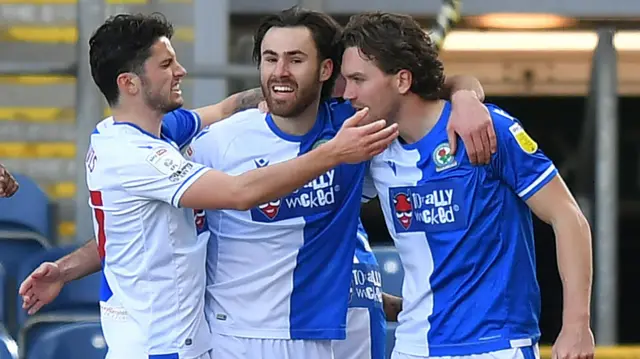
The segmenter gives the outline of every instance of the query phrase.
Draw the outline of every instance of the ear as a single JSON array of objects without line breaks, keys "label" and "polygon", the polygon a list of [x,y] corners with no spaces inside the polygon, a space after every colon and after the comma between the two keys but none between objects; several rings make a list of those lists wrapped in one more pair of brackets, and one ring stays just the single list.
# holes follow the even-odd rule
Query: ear
[{"label": "ear", "polygon": [[332,60],[330,59],[326,59],[321,62],[320,67],[320,80],[321,82],[326,81],[330,78],[333,72],[334,65]]},{"label": "ear", "polygon": [[398,92],[401,94],[405,94],[411,89],[412,81],[412,73],[405,69],[401,69],[396,75],[396,80]]},{"label": "ear", "polygon": [[118,76],[116,80],[118,87],[120,93],[126,93],[130,95],[135,95],[141,90],[142,86],[140,78],[134,74],[130,73],[123,73]]}]

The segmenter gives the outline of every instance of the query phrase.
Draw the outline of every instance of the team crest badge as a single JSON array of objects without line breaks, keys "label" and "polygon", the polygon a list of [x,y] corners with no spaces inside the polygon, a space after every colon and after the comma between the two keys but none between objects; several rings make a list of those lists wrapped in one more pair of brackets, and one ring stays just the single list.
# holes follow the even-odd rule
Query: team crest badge
[{"label": "team crest badge", "polygon": [[448,141],[437,146],[433,153],[432,157],[434,162],[436,166],[436,171],[438,172],[455,167],[458,165],[457,161],[451,152],[451,150]]},{"label": "team crest badge", "polygon": [[331,139],[329,138],[324,138],[315,142],[312,147],[312,150],[316,148],[322,144],[323,144],[329,141]]},{"label": "team crest badge", "polygon": [[527,133],[520,124],[516,122],[508,128],[515,139],[521,149],[527,154],[531,154],[535,153],[538,149],[538,145]]}]

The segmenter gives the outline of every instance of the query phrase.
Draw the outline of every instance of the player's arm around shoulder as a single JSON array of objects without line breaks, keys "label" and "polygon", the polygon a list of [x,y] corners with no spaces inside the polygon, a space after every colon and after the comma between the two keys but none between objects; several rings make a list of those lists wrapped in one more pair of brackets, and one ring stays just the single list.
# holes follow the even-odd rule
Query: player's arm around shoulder
[{"label": "player's arm around shoulder", "polygon": [[257,108],[259,103],[264,99],[262,92],[260,88],[254,88],[234,94],[215,104],[198,108],[194,110],[200,117],[202,120],[202,128],[204,128],[227,118],[238,112],[253,108]]}]

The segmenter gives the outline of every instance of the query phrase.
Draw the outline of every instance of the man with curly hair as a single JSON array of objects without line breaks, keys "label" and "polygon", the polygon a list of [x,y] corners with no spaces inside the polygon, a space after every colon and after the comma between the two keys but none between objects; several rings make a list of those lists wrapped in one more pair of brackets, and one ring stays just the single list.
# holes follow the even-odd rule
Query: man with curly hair
[{"label": "man with curly hair", "polygon": [[387,119],[399,126],[400,137],[371,162],[370,180],[374,186],[364,192],[379,196],[387,226],[398,250],[404,267],[403,309],[399,316],[393,359],[415,359],[431,357],[518,358],[537,358],[538,354],[540,295],[536,276],[532,214],[552,225],[556,235],[559,271],[563,284],[564,309],[562,330],[553,348],[554,358],[572,359],[593,358],[594,341],[589,324],[591,280],[591,239],[589,225],[555,167],[527,134],[517,119],[495,105],[485,105],[494,123],[498,147],[487,166],[472,166],[463,149],[454,154],[446,129],[451,113],[451,103],[438,97],[444,82],[443,67],[429,37],[410,16],[387,13],[368,13],[352,17],[343,34],[344,50],[342,73],[347,82],[344,95],[356,107],[369,107],[373,116]]}]

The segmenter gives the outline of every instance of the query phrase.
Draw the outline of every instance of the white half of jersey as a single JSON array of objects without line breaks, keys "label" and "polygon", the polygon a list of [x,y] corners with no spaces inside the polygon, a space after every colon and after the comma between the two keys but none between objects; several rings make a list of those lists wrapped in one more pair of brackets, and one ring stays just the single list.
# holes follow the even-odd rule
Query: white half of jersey
[{"label": "white half of jersey", "polygon": [[[158,138],[131,124],[116,122],[109,118],[99,123],[91,138],[86,167],[88,188],[91,194],[91,204],[94,214],[94,229],[103,261],[103,285],[101,293],[101,318],[103,331],[109,350],[108,358],[197,357],[211,349],[211,335],[204,316],[205,264],[207,238],[197,239],[193,210],[179,208],[180,198],[189,186],[208,170],[204,166],[187,161],[180,152],[178,144],[169,137]],[[179,141],[190,141],[200,127],[197,115],[180,109],[171,119],[173,129],[188,128],[194,129]]]},{"label": "white half of jersey", "polygon": [[[213,330],[217,333],[250,338],[273,339],[343,339],[345,335],[347,305],[361,195],[361,181],[366,164],[338,166],[286,197],[246,211],[222,210],[206,211],[206,218],[211,234],[208,258],[207,317]],[[332,137],[346,117],[329,113],[329,105],[322,105],[316,125],[309,134],[297,137],[280,133],[268,116],[256,110],[244,111],[212,126],[196,139],[187,153],[197,162],[232,175],[238,175],[254,169],[292,159]],[[348,111],[349,115],[354,111],[348,103]]]}]

